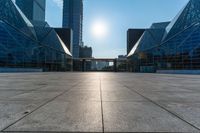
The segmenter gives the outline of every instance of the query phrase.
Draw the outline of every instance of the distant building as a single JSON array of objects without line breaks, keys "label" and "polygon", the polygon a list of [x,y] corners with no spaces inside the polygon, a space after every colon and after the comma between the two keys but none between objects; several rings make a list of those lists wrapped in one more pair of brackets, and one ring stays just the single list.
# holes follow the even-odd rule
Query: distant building
[{"label": "distant building", "polygon": [[81,0],[64,0],[63,7],[63,27],[65,28],[69,28],[73,30],[73,51],[72,53],[74,58],[78,58],[79,56],[79,46],[82,45],[82,34],[83,16],[83,1]]},{"label": "distant building", "polygon": [[144,33],[145,29],[129,29],[127,32],[127,54],[128,54],[139,39],[142,35]]},{"label": "distant building", "polygon": [[80,46],[80,58],[92,58],[92,47],[82,46]]},{"label": "distant building", "polygon": [[[83,42],[81,47],[80,45],[80,58],[92,58],[92,47],[84,46]],[[95,64],[91,61],[87,61],[86,59],[85,66],[85,70],[87,71],[89,71],[94,67],[91,65]]]},{"label": "distant building", "polygon": [[127,56],[125,55],[119,55],[118,58],[118,60],[126,60],[127,58]]},{"label": "distant building", "polygon": [[104,62],[106,61],[102,62],[97,62],[96,66],[97,70],[102,70],[108,67],[109,67],[109,62]]},{"label": "distant building", "polygon": [[71,53],[72,51],[73,37],[73,33],[71,29],[67,28],[54,28],[57,33],[62,40],[65,44],[66,46],[70,51]]},{"label": "distant building", "polygon": [[37,21],[45,21],[45,14],[46,4],[46,0],[16,0],[16,3],[17,5],[25,15],[28,19],[32,21],[32,20]]},{"label": "distant building", "polygon": [[95,71],[96,69],[97,71],[97,62],[96,61],[92,61],[91,64],[91,70]]}]

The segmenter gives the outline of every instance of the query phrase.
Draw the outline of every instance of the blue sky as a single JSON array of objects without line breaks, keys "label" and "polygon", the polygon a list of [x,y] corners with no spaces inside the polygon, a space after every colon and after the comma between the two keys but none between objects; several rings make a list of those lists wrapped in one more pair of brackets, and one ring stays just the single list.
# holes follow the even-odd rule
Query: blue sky
[{"label": "blue sky", "polygon": [[[86,45],[93,47],[93,57],[116,57],[121,54],[126,55],[126,33],[129,28],[146,28],[150,26],[154,22],[158,22],[169,21],[175,17],[175,16],[180,10],[189,0],[84,0],[84,9],[83,40]],[[61,0],[47,0],[47,12],[46,19],[48,23],[52,26],[57,27],[61,27],[62,23],[62,4]],[[95,38],[90,29],[93,24],[96,20],[100,20],[106,23],[108,26],[107,28],[108,32],[107,36],[101,39]]]}]

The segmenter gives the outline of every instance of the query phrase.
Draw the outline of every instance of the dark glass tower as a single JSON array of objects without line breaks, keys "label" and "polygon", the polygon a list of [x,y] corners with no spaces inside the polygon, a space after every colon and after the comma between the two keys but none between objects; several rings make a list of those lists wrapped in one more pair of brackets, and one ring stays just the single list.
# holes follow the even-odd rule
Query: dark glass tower
[{"label": "dark glass tower", "polygon": [[144,33],[145,29],[129,29],[127,32],[127,56],[131,50],[142,35]]},{"label": "dark glass tower", "polygon": [[69,28],[73,30],[73,51],[72,53],[74,58],[78,58],[79,56],[79,47],[82,43],[82,31],[83,15],[83,1],[81,0],[64,0],[63,7],[63,27],[65,28]]},{"label": "dark glass tower", "polygon": [[45,12],[46,4],[46,0],[16,0],[16,3],[21,10],[26,16],[29,20],[44,21],[45,21]]}]

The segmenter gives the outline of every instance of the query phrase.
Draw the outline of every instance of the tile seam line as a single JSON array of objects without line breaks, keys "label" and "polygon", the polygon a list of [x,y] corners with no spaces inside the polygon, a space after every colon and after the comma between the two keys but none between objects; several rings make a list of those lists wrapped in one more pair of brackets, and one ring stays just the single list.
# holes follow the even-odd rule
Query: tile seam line
[{"label": "tile seam line", "polygon": [[[35,92],[36,91],[44,87],[45,87],[45,85],[43,86],[37,87],[34,89],[29,90],[25,91],[27,90],[21,90],[25,92],[18,94],[17,95],[17,96],[22,95],[29,93]],[[18,90],[15,91],[18,92]],[[0,91],[1,91],[1,90],[0,89]],[[19,89],[19,91],[20,91],[20,90]],[[12,98],[12,97],[11,96],[11,98]]]},{"label": "tile seam line", "polygon": [[[40,86],[40,87],[36,87],[35,89],[31,89],[31,90],[12,90],[12,91],[19,92],[22,91],[22,93],[20,93],[15,96],[24,95],[24,94],[31,93],[36,91],[46,86]],[[5,100],[6,98],[4,98],[2,99],[0,98],[0,101],[18,101],[18,100],[15,99],[12,99],[12,100]],[[0,90],[0,92],[3,90]],[[10,92],[10,90],[7,91]],[[10,98],[13,98],[12,96]],[[4,91],[4,90],[3,91]],[[20,100],[19,101],[20,101]],[[1,131],[0,132],[1,132]]]},{"label": "tile seam line", "polygon": [[170,114],[174,116],[180,120],[184,122],[194,128],[198,130],[199,132],[200,130],[200,128],[199,128],[186,120],[185,119],[181,117],[177,114],[176,113],[171,111],[158,103],[143,95],[137,91],[133,89],[132,89],[129,87],[125,85],[123,86],[135,93],[141,96],[147,100],[160,108],[164,110]]},{"label": "tile seam line", "polygon": [[104,133],[105,132],[104,129],[105,131],[104,126],[104,118],[103,109],[103,105],[102,92],[101,80],[101,76],[99,76],[100,86],[99,85],[100,89],[100,93],[101,105],[101,111],[102,125],[102,132]]},{"label": "tile seam line", "polygon": [[82,81],[80,82],[79,82],[73,86],[72,87],[71,89],[64,91],[51,99],[42,104],[36,108],[26,115],[25,115],[12,123],[7,126],[1,130],[0,131],[1,132],[8,132],[6,131],[5,130],[12,126],[26,117],[30,115],[41,108],[42,107],[53,101],[59,97],[63,95],[75,87],[82,82],[84,82]]},{"label": "tile seam line", "polygon": [[17,133],[15,132],[20,133],[103,133],[101,132],[91,132],[93,131],[89,132],[82,132],[70,131],[72,132],[68,131],[0,131],[0,133]]}]

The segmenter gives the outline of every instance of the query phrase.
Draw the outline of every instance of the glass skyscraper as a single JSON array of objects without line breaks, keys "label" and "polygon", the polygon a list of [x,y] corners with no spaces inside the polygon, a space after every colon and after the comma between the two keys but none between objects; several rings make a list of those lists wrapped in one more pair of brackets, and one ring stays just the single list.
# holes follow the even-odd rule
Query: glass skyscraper
[{"label": "glass skyscraper", "polygon": [[29,20],[41,21],[45,21],[45,12],[46,4],[46,0],[16,0],[16,3],[17,5]]},{"label": "glass skyscraper", "polygon": [[73,31],[73,50],[72,54],[74,58],[79,58],[79,46],[82,45],[82,33],[83,15],[83,1],[81,0],[64,0],[63,7],[63,27],[66,28],[71,28]]},{"label": "glass skyscraper", "polygon": [[130,61],[132,66],[132,71],[149,72],[154,72],[176,70],[200,70],[200,12],[200,0],[190,0],[188,3],[178,14],[171,22],[158,23],[154,23],[150,28],[145,30],[145,31],[142,35],[138,40],[128,55]]}]

